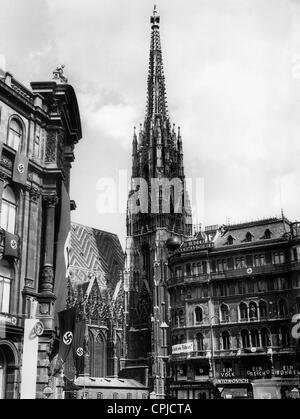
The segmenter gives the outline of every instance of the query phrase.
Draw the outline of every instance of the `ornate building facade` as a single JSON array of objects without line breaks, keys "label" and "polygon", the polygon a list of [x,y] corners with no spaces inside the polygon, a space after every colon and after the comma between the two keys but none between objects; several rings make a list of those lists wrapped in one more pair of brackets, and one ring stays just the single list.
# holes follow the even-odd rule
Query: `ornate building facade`
[{"label": "ornate building facade", "polygon": [[125,256],[125,270],[124,287],[125,291],[126,341],[125,364],[121,375],[137,379],[149,385],[158,399],[166,396],[169,325],[169,300],[166,286],[167,264],[167,250],[165,244],[168,240],[182,240],[191,234],[191,211],[185,188],[185,180],[183,163],[182,140],[179,127],[177,134],[171,124],[167,108],[166,91],[159,29],[160,19],[155,8],[151,21],[151,34],[149,68],[147,90],[147,108],[144,122],[137,135],[134,130],[132,150],[132,188],[128,200],[127,223],[127,236]]},{"label": "ornate building facade", "polygon": [[19,398],[21,390],[21,368],[25,366],[28,360],[23,358],[24,348],[24,324],[28,318],[37,318],[40,322],[35,336],[38,341],[36,392],[36,397],[44,397],[43,390],[49,384],[52,350],[56,335],[56,314],[64,305],[66,286],[64,279],[64,263],[60,263],[63,256],[64,237],[62,233],[67,227],[67,221],[70,217],[69,183],[71,164],[74,159],[75,144],[82,138],[81,125],[76,96],[73,88],[67,82],[60,67],[55,73],[53,81],[31,83],[31,89],[24,87],[10,73],[0,71],[0,139],[1,149],[0,172],[0,196],[1,200],[0,231],[0,398]]},{"label": "ornate building facade", "polygon": [[291,332],[294,325],[292,321],[300,311],[300,226],[298,222],[293,223],[283,217],[221,227],[213,226],[184,242],[169,256],[170,277],[168,281],[168,288],[171,300],[171,333],[170,360],[172,379],[170,385],[170,391],[173,396],[179,398],[287,398],[300,391],[300,359],[296,341]]}]

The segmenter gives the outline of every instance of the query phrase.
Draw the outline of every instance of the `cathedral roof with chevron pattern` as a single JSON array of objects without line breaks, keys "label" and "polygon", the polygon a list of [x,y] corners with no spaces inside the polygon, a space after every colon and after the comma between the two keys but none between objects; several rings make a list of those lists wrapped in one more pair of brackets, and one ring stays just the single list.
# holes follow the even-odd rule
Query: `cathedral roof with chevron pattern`
[{"label": "cathedral roof with chevron pattern", "polygon": [[88,281],[96,276],[99,286],[103,289],[107,287],[114,289],[119,280],[124,267],[124,254],[118,236],[115,234],[96,229],[76,223],[71,223],[71,244],[69,265],[72,278],[72,282],[81,283]]}]

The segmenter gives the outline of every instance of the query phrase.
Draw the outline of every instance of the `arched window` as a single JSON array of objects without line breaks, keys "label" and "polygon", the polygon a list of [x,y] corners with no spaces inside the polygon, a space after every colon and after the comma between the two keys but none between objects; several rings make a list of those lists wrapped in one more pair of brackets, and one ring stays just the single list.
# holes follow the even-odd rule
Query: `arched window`
[{"label": "arched window", "polygon": [[203,335],[201,333],[197,333],[196,337],[197,351],[203,351],[204,349],[204,342]]},{"label": "arched window", "polygon": [[259,302],[259,310],[260,318],[263,319],[261,318],[266,318],[267,316],[267,306],[266,302],[262,300],[262,301]]},{"label": "arched window", "polygon": [[222,331],[222,342],[223,350],[229,350],[230,348],[230,336],[228,331],[224,331],[223,333]]},{"label": "arched window", "polygon": [[266,229],[264,235],[264,239],[270,239],[271,237],[271,231],[268,229]]},{"label": "arched window", "polygon": [[14,192],[11,187],[7,185],[4,189],[2,199],[1,210],[0,227],[7,231],[11,233],[15,232],[16,209],[17,208],[16,199]]},{"label": "arched window", "polygon": [[227,305],[226,304],[222,304],[221,307],[221,321],[224,322],[228,322],[229,320],[229,309]]},{"label": "arched window", "polygon": [[240,320],[248,320],[248,308],[246,304],[246,303],[241,302],[243,303],[240,303],[239,307],[240,313]]},{"label": "arched window", "polygon": [[195,322],[198,323],[202,322],[203,320],[203,311],[201,307],[196,307],[195,312]]},{"label": "arched window", "polygon": [[249,331],[247,330],[242,330],[241,333],[242,343],[242,347],[245,348],[249,348],[250,346]]},{"label": "arched window", "polygon": [[249,304],[249,314],[250,320],[254,320],[257,319],[257,306],[255,302],[251,301]]},{"label": "arched window", "polygon": [[287,305],[286,301],[284,299],[280,299],[278,304],[278,308],[279,316],[283,317],[286,316],[287,316],[288,312]]},{"label": "arched window", "polygon": [[247,242],[251,242],[252,240],[252,234],[249,232],[247,232],[246,235],[246,240]]},{"label": "arched window", "polygon": [[179,315],[178,311],[175,311],[175,317],[174,315],[175,323],[175,327],[179,327]]},{"label": "arched window", "polygon": [[260,345],[259,334],[257,329],[252,329],[251,332],[251,346],[254,347],[259,347]]},{"label": "arched window", "polygon": [[281,343],[283,347],[288,347],[290,344],[290,335],[289,331],[287,327],[283,327],[280,329],[281,335]]},{"label": "arched window", "polygon": [[0,399],[4,399],[5,397],[5,393],[6,375],[6,361],[5,356],[0,347]]},{"label": "arched window", "polygon": [[7,261],[2,259],[0,262],[0,313],[9,313],[10,309],[10,302],[11,284],[13,277],[13,273],[12,269],[10,265]]},{"label": "arched window", "polygon": [[271,346],[270,338],[270,334],[268,329],[266,328],[262,328],[260,334],[261,332],[261,345],[262,347],[266,347]]},{"label": "arched window", "polygon": [[93,377],[104,377],[107,375],[106,366],[106,342],[104,337],[102,333],[99,333],[95,339],[92,333],[89,334],[90,348],[90,375]]},{"label": "arched window", "polygon": [[184,314],[183,310],[180,310],[179,313],[179,324],[180,326],[184,326],[185,323],[184,318]]},{"label": "arched window", "polygon": [[21,123],[15,118],[14,118],[10,120],[8,136],[7,143],[8,145],[17,151],[19,151],[22,142],[23,130]]}]

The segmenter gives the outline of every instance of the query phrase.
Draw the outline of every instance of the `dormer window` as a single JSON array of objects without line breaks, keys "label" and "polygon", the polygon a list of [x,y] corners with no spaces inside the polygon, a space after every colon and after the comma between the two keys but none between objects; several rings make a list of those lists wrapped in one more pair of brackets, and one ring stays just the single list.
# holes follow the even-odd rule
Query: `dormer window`
[{"label": "dormer window", "polygon": [[234,239],[230,234],[227,239],[227,243],[228,245],[232,245],[234,240]]},{"label": "dormer window", "polygon": [[270,230],[268,229],[266,229],[264,235],[264,239],[270,239],[271,238],[271,234],[272,234]]},{"label": "dormer window", "polygon": [[251,242],[252,241],[252,237],[253,237],[251,233],[249,232],[247,232],[246,235],[246,242]]}]

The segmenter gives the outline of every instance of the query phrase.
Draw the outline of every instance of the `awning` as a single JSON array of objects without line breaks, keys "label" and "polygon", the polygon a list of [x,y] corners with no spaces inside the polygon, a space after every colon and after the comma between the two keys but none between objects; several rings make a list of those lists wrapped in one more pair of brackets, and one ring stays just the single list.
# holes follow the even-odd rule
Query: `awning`
[{"label": "awning", "polygon": [[221,395],[224,398],[247,398],[248,394],[247,388],[223,388]]}]

